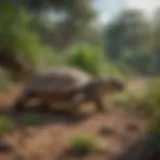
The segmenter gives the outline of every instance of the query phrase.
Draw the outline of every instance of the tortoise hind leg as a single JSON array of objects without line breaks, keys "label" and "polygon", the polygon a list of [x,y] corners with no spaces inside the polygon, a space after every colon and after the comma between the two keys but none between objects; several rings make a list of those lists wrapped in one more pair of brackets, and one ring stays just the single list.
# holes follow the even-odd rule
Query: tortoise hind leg
[{"label": "tortoise hind leg", "polygon": [[16,103],[14,104],[13,109],[16,111],[22,111],[24,108],[25,103],[27,99],[26,100],[23,96],[23,98],[18,99]]},{"label": "tortoise hind leg", "polygon": [[26,95],[24,95],[19,98],[15,103],[13,107],[14,110],[17,111],[23,111],[25,107],[26,102],[31,98],[32,98],[32,95],[30,94]]},{"label": "tortoise hind leg", "polygon": [[39,106],[40,111],[47,112],[51,110],[48,102],[47,101],[43,101],[43,99],[40,104],[40,108]]},{"label": "tortoise hind leg", "polygon": [[82,93],[79,93],[75,95],[72,100],[72,105],[70,109],[71,112],[74,117],[77,118],[80,116],[79,112],[79,108],[81,104],[85,101],[86,97],[86,95]]}]

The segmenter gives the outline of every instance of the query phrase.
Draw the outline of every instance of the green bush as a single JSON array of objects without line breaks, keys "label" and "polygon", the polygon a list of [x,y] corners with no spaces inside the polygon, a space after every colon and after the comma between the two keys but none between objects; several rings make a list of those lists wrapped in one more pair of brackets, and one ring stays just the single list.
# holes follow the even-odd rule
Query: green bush
[{"label": "green bush", "polygon": [[94,143],[94,139],[91,137],[85,134],[76,134],[78,135],[74,135],[71,139],[70,142],[70,146],[71,150],[81,153],[86,153],[91,152],[94,148],[95,144]]},{"label": "green bush", "polygon": [[146,97],[147,100],[148,98],[148,106],[149,104],[151,109],[152,107],[153,113],[154,126],[154,130],[155,132],[160,134],[160,77],[156,77],[158,78],[153,79],[148,87],[148,92],[146,93],[148,93]]},{"label": "green bush", "polygon": [[31,28],[31,22],[32,18],[31,18],[29,13],[26,9],[21,6],[18,10],[18,13],[14,5],[7,4],[1,8],[0,13],[1,13],[0,17],[0,21],[2,25],[0,27],[0,41],[1,45],[0,49],[5,48],[9,46],[10,50],[14,53],[15,59],[19,59],[20,61],[23,66],[21,67],[27,66],[31,68],[31,69],[43,67],[48,67],[51,63],[53,64],[58,61],[56,61],[54,56],[53,55],[53,50],[49,47],[43,44],[41,36]]},{"label": "green bush", "polygon": [[39,115],[36,113],[25,113],[22,118],[21,121],[22,124],[25,125],[33,125],[40,124],[42,120],[41,119],[40,115]]},{"label": "green bush", "polygon": [[111,76],[117,78],[124,79],[125,77],[125,80],[128,76],[128,75],[122,72],[121,71],[116,65],[108,61],[105,63],[101,64],[101,68],[100,73],[102,76],[106,75],[107,76]]},{"label": "green bush", "polygon": [[134,91],[126,90],[120,94],[117,95],[111,98],[109,102],[112,104],[130,108],[141,108],[145,110],[148,110],[151,118],[152,118],[153,122],[153,129],[156,133],[160,133],[160,78],[158,77],[156,77],[151,80],[151,81],[147,83],[145,88],[141,89],[142,90]]},{"label": "green bush", "polygon": [[11,120],[8,118],[4,116],[1,116],[0,119],[0,135],[2,135],[6,133],[11,132],[15,127],[12,121],[13,120]]},{"label": "green bush", "polygon": [[90,46],[88,45],[78,45],[74,46],[72,46],[67,50],[68,56],[66,59],[68,65],[76,67],[84,70],[91,74],[95,75],[99,74],[101,65],[102,63],[102,55],[100,51],[97,47]]},{"label": "green bush", "polygon": [[148,84],[145,92],[144,98],[144,102],[145,101],[147,106],[151,108],[153,109],[151,110],[153,110],[155,117],[157,113],[160,113],[160,107],[159,109],[160,103],[160,78],[158,77],[153,78]]},{"label": "green bush", "polygon": [[159,152],[160,146],[160,107],[159,109],[160,105],[160,90],[159,92],[160,87],[160,83],[159,78],[155,79],[154,79],[149,87],[148,93],[146,97],[145,96],[147,105],[151,108],[153,116],[152,123],[152,130],[151,134],[152,133],[148,138],[146,143],[146,147],[147,147],[151,150],[153,150],[151,151],[158,150]]},{"label": "green bush", "polygon": [[146,95],[145,91],[141,90],[142,91],[135,91],[125,90],[125,91],[119,94],[114,97],[116,99],[114,100],[118,102],[116,103],[122,104],[120,105],[125,107],[129,106],[127,107],[137,108],[145,106],[146,108],[150,106],[146,105],[148,103],[145,97]]},{"label": "green bush", "polygon": [[138,51],[125,50],[121,55],[121,61],[127,65],[131,70],[132,68],[132,71],[140,73],[145,73],[143,74],[152,73],[155,69],[155,58],[154,54],[150,51],[144,51],[146,50]]}]

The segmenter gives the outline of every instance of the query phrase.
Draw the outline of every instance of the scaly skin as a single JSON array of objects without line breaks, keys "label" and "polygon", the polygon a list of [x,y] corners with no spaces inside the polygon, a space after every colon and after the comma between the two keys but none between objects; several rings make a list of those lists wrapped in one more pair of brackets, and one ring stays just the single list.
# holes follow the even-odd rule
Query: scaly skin
[{"label": "scaly skin", "polygon": [[[67,110],[73,113],[73,115],[78,115],[78,110],[81,105],[82,104],[86,102],[91,101],[95,103],[98,111],[104,111],[105,107],[102,102],[102,96],[105,94],[110,94],[118,92],[123,90],[124,86],[123,82],[119,81],[118,79],[112,78],[100,78],[96,80],[93,80],[90,82],[82,86],[75,89],[71,89],[67,91],[44,91],[34,92],[28,89],[26,93],[24,89],[24,91],[22,95],[17,101],[14,106],[14,109],[18,110],[22,110],[25,106],[24,106],[26,102],[34,98],[40,99],[44,105],[42,107],[48,109],[48,106],[52,103],[61,102],[62,104],[63,105],[59,106],[61,110]],[[55,109],[57,109],[56,106],[55,104]]]}]

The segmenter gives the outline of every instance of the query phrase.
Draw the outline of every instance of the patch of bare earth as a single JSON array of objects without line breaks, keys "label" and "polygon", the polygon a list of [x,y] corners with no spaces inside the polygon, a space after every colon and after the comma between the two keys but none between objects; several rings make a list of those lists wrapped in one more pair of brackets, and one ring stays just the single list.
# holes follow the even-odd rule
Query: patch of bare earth
[{"label": "patch of bare earth", "polygon": [[[0,153],[0,160],[112,160],[122,156],[125,153],[143,138],[148,129],[148,124],[146,119],[139,118],[132,114],[130,114],[121,110],[113,110],[106,113],[98,113],[91,116],[81,121],[74,121],[68,122],[69,117],[59,117],[48,113],[41,115],[41,121],[50,123],[42,123],[42,125],[36,126],[29,126],[22,129],[18,129],[11,134],[6,137],[10,140],[14,147],[13,151],[9,153]],[[86,133],[94,137],[97,142],[96,150],[95,151],[84,156],[69,154],[67,151],[66,153],[69,142],[70,137],[76,133]],[[2,106],[11,104],[18,93],[15,86],[14,89],[7,95],[0,95],[0,105]],[[103,129],[109,130],[103,135],[100,131]],[[19,118],[14,116],[11,118]],[[20,122],[16,121],[17,125]]]},{"label": "patch of bare earth", "polygon": [[[121,112],[111,112],[107,114],[98,114],[83,121],[76,123],[68,123],[58,122],[51,124],[39,126],[30,127],[26,128],[25,132],[23,131],[16,131],[8,137],[15,146],[15,150],[11,155],[7,155],[6,154],[7,158],[11,156],[15,157],[19,155],[25,160],[37,160],[67,160],[71,159],[94,160],[100,160],[113,159],[123,154],[139,140],[139,138],[143,138],[144,135],[147,128],[145,121],[141,120],[138,120],[134,117],[125,114]],[[74,155],[65,154],[70,137],[75,133],[86,133],[94,137],[98,142],[96,151],[85,156],[80,158],[78,155],[78,157],[72,156]],[[105,136],[100,134],[101,129],[105,126],[109,128],[114,132]],[[128,128],[128,124],[133,124],[139,127],[135,130]]]}]

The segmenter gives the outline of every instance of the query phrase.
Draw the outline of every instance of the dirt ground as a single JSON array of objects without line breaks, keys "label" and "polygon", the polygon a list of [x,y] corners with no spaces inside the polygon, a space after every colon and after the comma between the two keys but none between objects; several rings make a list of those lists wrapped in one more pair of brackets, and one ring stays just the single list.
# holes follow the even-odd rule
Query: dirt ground
[{"label": "dirt ground", "polygon": [[[22,127],[16,130],[10,134],[5,137],[14,145],[14,150],[8,153],[0,153],[0,160],[111,160],[116,159],[125,153],[141,139],[143,138],[148,129],[148,123],[147,119],[142,118],[128,112],[124,111],[120,109],[115,109],[105,113],[94,113],[80,121],[74,121],[70,119],[68,115],[54,115],[51,113],[40,114],[40,118],[42,122],[40,125],[32,126]],[[75,133],[86,133],[94,137],[97,142],[97,149],[93,152],[84,156],[80,156],[72,154],[67,151],[69,140]],[[1,108],[9,106],[13,103],[15,99],[18,94],[18,87],[13,87],[9,93],[3,94],[0,95],[0,104]],[[105,136],[100,133],[100,130],[106,126],[111,132],[107,133]],[[132,86],[135,90],[136,86],[138,89],[143,83],[139,81],[133,82]],[[15,116],[11,116],[15,121],[18,126],[19,124],[19,120],[22,115]],[[138,128],[132,129],[131,125],[136,125]],[[133,158],[132,155],[129,159]]]}]

